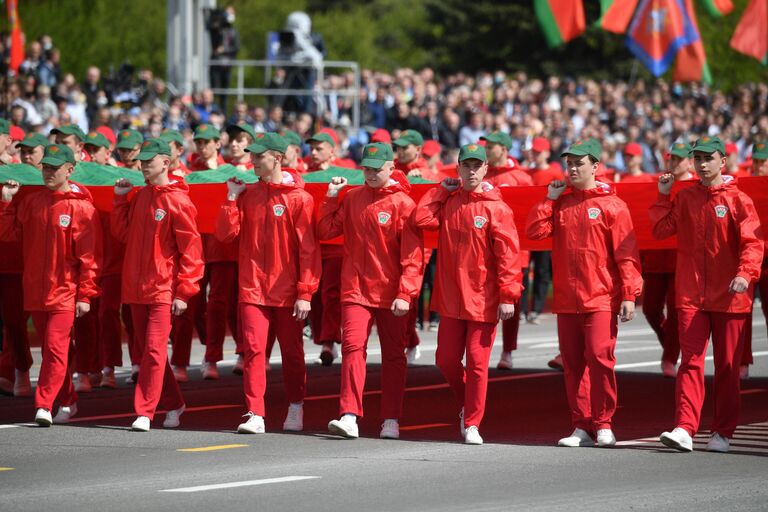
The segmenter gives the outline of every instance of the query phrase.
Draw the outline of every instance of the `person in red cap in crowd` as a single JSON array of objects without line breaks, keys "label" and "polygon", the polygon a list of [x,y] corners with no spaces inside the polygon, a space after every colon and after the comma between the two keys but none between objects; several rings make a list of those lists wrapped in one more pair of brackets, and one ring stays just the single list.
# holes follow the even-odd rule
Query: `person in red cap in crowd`
[{"label": "person in red cap in crowd", "polygon": [[392,148],[384,142],[365,145],[361,163],[365,178],[364,185],[350,191],[341,199],[338,194],[347,186],[346,178],[334,177],[328,187],[327,195],[321,206],[321,216],[318,222],[318,235],[321,240],[329,240],[344,234],[344,262],[342,270],[342,373],[340,407],[341,419],[329,422],[329,432],[348,438],[359,437],[357,419],[363,417],[363,390],[365,386],[367,344],[373,322],[377,325],[382,354],[381,438],[397,439],[406,379],[406,334],[411,303],[418,295],[421,285],[423,265],[423,244],[420,231],[413,226],[410,217],[416,205],[409,195],[410,187],[405,174],[395,168]]},{"label": "person in red cap in crowd", "polygon": [[548,187],[547,196],[530,210],[527,221],[527,235],[532,241],[553,237],[554,279],[553,310],[557,315],[559,345],[563,363],[566,391],[574,431],[570,436],[560,439],[557,446],[568,447],[594,446],[611,447],[617,442],[611,426],[617,403],[614,352],[617,334],[617,316],[624,322],[633,320],[635,311],[635,301],[642,289],[638,250],[629,209],[610,186],[596,181],[595,177],[601,156],[600,144],[593,138],[574,142],[561,156],[566,157],[568,181],[555,179]]},{"label": "person in red cap in crowd", "polygon": [[620,183],[648,183],[657,181],[655,176],[644,172],[642,168],[643,154],[642,147],[637,143],[632,142],[625,145],[623,152],[626,172],[620,176]]},{"label": "person in red cap in crowd", "polygon": [[706,136],[697,140],[692,149],[695,170],[700,180],[698,184],[679,191],[673,201],[669,196],[675,180],[670,173],[659,178],[659,197],[649,210],[654,236],[660,240],[677,234],[678,239],[675,290],[679,324],[679,337],[682,357],[676,380],[676,402],[675,429],[661,434],[660,441],[667,446],[682,451],[692,451],[692,438],[698,430],[705,392],[704,377],[704,362],[711,335],[715,365],[714,388],[715,413],[711,427],[712,435],[707,446],[708,451],[727,452],[738,421],[740,406],[740,385],[739,366],[742,358],[745,323],[750,322],[754,284],[759,279],[764,250],[764,241],[759,219],[751,199],[739,190],[734,177],[722,175],[726,160],[724,144],[719,138]]},{"label": "person in red cap in crowd", "polygon": [[387,129],[379,128],[375,130],[371,133],[370,143],[384,143],[392,145],[392,140],[390,132]]},{"label": "person in red cap in crowd", "polygon": [[101,165],[109,165],[110,151],[110,143],[104,135],[96,131],[92,131],[87,134],[84,140],[83,149],[89,156],[91,162]]},{"label": "person in red cap in crowd", "polygon": [[191,172],[184,163],[181,158],[185,151],[185,140],[183,135],[177,130],[165,128],[158,138],[168,143],[171,150],[171,155],[170,175],[179,178],[184,178]]},{"label": "person in red cap in crowd", "polygon": [[286,167],[294,169],[301,174],[305,174],[307,172],[307,164],[302,158],[302,138],[294,131],[286,129],[282,136],[288,145],[286,149]]},{"label": "person in red cap in crowd", "polygon": [[422,177],[426,179],[430,179],[434,178],[433,181],[439,181],[446,177],[440,169],[441,165],[441,155],[442,149],[440,143],[435,140],[426,140],[422,148],[422,155],[425,159],[429,168],[430,172]]},{"label": "person in red cap in crowd", "polygon": [[[675,296],[674,283],[677,251],[673,249],[664,249],[660,250],[640,250],[641,265],[644,282],[642,304],[643,313],[662,347],[661,370],[665,377],[674,378],[677,372],[676,368],[680,352],[677,311],[675,304]],[[693,179],[690,155],[691,146],[683,141],[673,144],[667,156],[667,173],[674,175],[676,182]]]},{"label": "person in red cap in crowd", "polygon": [[163,424],[164,428],[176,428],[180,422],[180,415],[185,411],[185,403],[168,361],[167,344],[171,329],[171,315],[178,316],[186,310],[189,299],[199,292],[199,282],[203,276],[202,243],[196,224],[197,212],[188,194],[188,187],[184,181],[169,177],[171,151],[167,143],[158,138],[145,141],[135,159],[140,161],[146,184],[129,200],[128,195],[134,188],[126,179],[116,181],[114,203],[110,223],[113,236],[126,243],[122,284],[122,302],[130,305],[136,341],[142,355],[134,396],[134,406],[137,417],[130,428],[135,431],[148,432],[157,407],[163,397],[168,411]]},{"label": "person in red cap in crowd", "polygon": [[516,163],[509,155],[509,150],[513,144],[512,138],[506,133],[500,131],[496,131],[481,137],[481,141],[485,141],[485,146],[488,157],[488,173],[485,180],[497,187],[514,186],[528,186],[533,185],[533,179],[516,165],[510,165],[510,161]]},{"label": "person in red cap in crowd", "polygon": [[18,126],[11,125],[9,131],[11,142],[10,146],[8,148],[8,153],[10,154],[12,161],[11,163],[21,163],[19,147],[19,143],[25,138],[26,134],[24,130]]},{"label": "person in red cap in crowd", "polygon": [[54,140],[56,144],[62,144],[70,147],[75,157],[76,161],[90,161],[90,157],[84,150],[85,134],[78,125],[64,125],[51,130],[50,135],[54,135]]},{"label": "person in red cap in crowd", "polygon": [[141,171],[141,162],[135,159],[139,152],[143,141],[143,136],[138,131],[131,129],[124,129],[119,132],[116,147],[116,149],[119,159],[116,166]]},{"label": "person in red cap in crowd", "polygon": [[[35,397],[36,416],[35,423],[48,428],[52,423],[66,423],[77,411],[77,396],[71,381],[68,365],[70,346],[70,335],[75,317],[81,317],[89,313],[91,300],[100,293],[96,281],[101,259],[101,231],[90,193],[83,187],[69,181],[76,162],[73,152],[68,146],[58,144],[47,146],[42,160],[44,189],[34,192],[12,205],[11,201],[21,186],[16,181],[9,181],[3,186],[0,204],[0,241],[22,240],[25,265],[23,278],[24,296],[24,310],[30,312],[38,335],[42,342],[43,357]],[[50,412],[56,399],[61,403],[57,414],[53,419]]]},{"label": "person in red cap in crowd", "polygon": [[196,152],[189,156],[188,162],[190,171],[202,171],[215,169],[226,163],[220,152],[221,148],[220,132],[214,125],[203,123],[196,128],[193,136]]},{"label": "person in red cap in crowd", "polygon": [[10,134],[10,123],[5,119],[0,119],[0,165],[17,163],[9,151],[12,143],[12,140]]},{"label": "person in red cap in crowd", "polygon": [[285,388],[290,407],[282,428],[287,431],[303,431],[303,404],[306,382],[306,370],[303,346],[302,326],[310,311],[312,294],[318,289],[321,268],[319,247],[315,236],[314,203],[311,195],[304,190],[304,182],[295,170],[282,167],[287,144],[281,136],[272,132],[258,135],[256,142],[245,149],[250,152],[258,182],[247,186],[240,180],[232,178],[227,182],[228,192],[227,200],[222,204],[216,226],[216,235],[222,242],[230,242],[240,235],[239,272],[239,298],[245,356],[243,383],[248,419],[237,427],[238,434],[264,434],[266,374],[266,348],[269,329],[273,328],[280,343]]},{"label": "person in red cap in crowd", "polygon": [[98,127],[95,131],[103,135],[107,139],[109,143],[108,158],[108,165],[117,167],[118,163],[113,156],[115,148],[117,142],[117,138],[113,130],[109,126],[103,125]]},{"label": "person in red cap in crowd", "polygon": [[[455,398],[463,407],[460,414],[460,429],[466,444],[482,444],[479,428],[484,414],[488,377],[488,366],[497,323],[511,318],[521,293],[521,279],[519,259],[519,243],[511,209],[503,200],[498,188],[483,180],[487,171],[486,149],[476,143],[461,146],[458,159],[459,179],[446,178],[440,185],[428,191],[420,201],[414,215],[414,224],[423,229],[439,231],[438,244],[437,280],[432,306],[441,316],[437,342],[436,363],[451,387]],[[466,370],[461,363],[466,354]]]},{"label": "person in red cap in crowd", "polygon": [[43,135],[38,133],[28,133],[25,137],[19,144],[19,150],[21,163],[32,166],[42,171],[42,164],[41,162],[44,154],[45,148],[49,143],[47,138]]},{"label": "person in red cap in crowd", "polygon": [[738,149],[736,144],[732,142],[725,143],[726,161],[726,165],[722,175],[730,175],[736,177],[745,177],[750,175],[750,171],[749,166],[740,165],[739,158]]},{"label": "person in red cap in crowd", "polygon": [[534,185],[537,186],[547,186],[552,180],[562,180],[564,176],[563,170],[559,163],[555,162],[550,162],[551,150],[551,146],[549,140],[543,137],[536,137],[532,139],[531,148],[531,154],[532,160],[529,172]]}]

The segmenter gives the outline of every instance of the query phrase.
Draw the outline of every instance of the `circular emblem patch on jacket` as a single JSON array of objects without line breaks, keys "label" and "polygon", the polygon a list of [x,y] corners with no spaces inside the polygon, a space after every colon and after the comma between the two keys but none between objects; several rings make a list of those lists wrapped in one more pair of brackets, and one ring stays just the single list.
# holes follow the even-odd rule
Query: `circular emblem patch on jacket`
[{"label": "circular emblem patch on jacket", "polygon": [[71,216],[67,215],[60,215],[59,218],[59,226],[63,228],[66,228],[70,226],[71,222]]},{"label": "circular emblem patch on jacket", "polygon": [[386,225],[389,221],[392,215],[386,212],[378,212],[377,216],[379,224],[384,225]]},{"label": "circular emblem patch on jacket", "polygon": [[716,205],[714,209],[715,209],[716,216],[719,218],[723,218],[727,215],[728,210],[727,206],[723,205]]},{"label": "circular emblem patch on jacket", "polygon": [[598,218],[601,212],[602,211],[598,208],[590,208],[587,210],[589,219],[594,220]]},{"label": "circular emblem patch on jacket", "polygon": [[273,206],[273,212],[276,217],[281,217],[284,213],[286,209],[286,206],[281,204],[277,204]]},{"label": "circular emblem patch on jacket", "polygon": [[155,209],[154,220],[158,222],[163,220],[163,219],[167,214],[166,210],[161,209],[157,209],[156,211]]},{"label": "circular emblem patch on jacket", "polygon": [[479,229],[483,228],[483,227],[487,222],[489,220],[484,217],[480,216],[475,216],[474,219],[474,226]]}]

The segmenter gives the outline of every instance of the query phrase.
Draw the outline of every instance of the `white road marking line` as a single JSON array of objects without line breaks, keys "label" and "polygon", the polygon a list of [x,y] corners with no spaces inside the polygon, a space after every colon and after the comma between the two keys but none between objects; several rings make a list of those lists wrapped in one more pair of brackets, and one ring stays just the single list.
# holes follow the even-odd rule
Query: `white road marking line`
[{"label": "white road marking line", "polygon": [[[656,366],[661,363],[658,361],[653,361],[649,362],[645,362],[631,363],[620,364],[616,365],[614,369],[617,370],[635,368],[652,366]],[[768,355],[768,351],[760,351],[752,353],[753,357],[759,357]],[[713,356],[707,356],[704,361],[713,361]]]},{"label": "white road marking line", "polygon": [[4,425],[0,425],[0,429],[18,428],[19,427],[23,425],[17,424],[2,424]]},{"label": "white road marking line", "polygon": [[307,480],[322,478],[319,476],[290,476],[284,477],[255,480],[217,484],[171,489],[159,490],[159,492],[189,493],[232,488],[251,486]]}]

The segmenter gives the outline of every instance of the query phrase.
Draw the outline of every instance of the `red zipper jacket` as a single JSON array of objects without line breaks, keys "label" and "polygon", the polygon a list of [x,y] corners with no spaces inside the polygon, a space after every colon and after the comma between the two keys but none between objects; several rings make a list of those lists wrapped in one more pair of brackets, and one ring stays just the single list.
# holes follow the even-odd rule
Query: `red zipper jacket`
[{"label": "red zipper jacket", "polygon": [[[738,189],[736,181],[732,176],[723,176],[724,184],[708,188],[700,183],[681,190],[673,200],[667,195],[661,193],[649,210],[654,236],[660,240],[676,234],[678,238],[676,277],[676,306],[681,309],[694,309],[708,311],[736,313],[747,313],[751,311],[754,283],[759,279],[764,250],[764,240],[760,222],[751,199]],[[749,281],[749,289],[744,293],[729,293],[729,284],[737,275]]]},{"label": "red zipper jacket", "polygon": [[517,168],[509,167],[498,167],[489,165],[485,180],[492,184],[495,187],[518,186],[533,186],[533,181],[530,175]]},{"label": "red zipper jacket", "polygon": [[315,232],[313,197],[304,190],[304,182],[293,169],[283,169],[284,182],[278,185],[261,181],[248,185],[237,201],[226,201],[222,204],[216,224],[216,237],[223,242],[230,242],[240,235],[239,272],[239,302],[274,307],[292,307],[297,299],[310,301],[319,284],[321,269],[320,249]]},{"label": "red zipper jacket", "polygon": [[527,220],[527,236],[534,241],[553,237],[552,261],[554,294],[553,309],[555,313],[588,313],[602,311],[620,312],[621,301],[634,299],[641,294],[642,286],[638,249],[632,222],[626,203],[617,197],[612,187],[598,181],[596,189],[584,190],[570,189],[556,201],[546,198],[535,205],[529,212]]},{"label": "red zipper jacket", "polygon": [[318,235],[321,240],[328,240],[344,234],[344,256],[341,277],[341,302],[359,304],[370,307],[389,309],[396,298],[409,302],[419,294],[423,276],[424,256],[421,232],[409,219],[416,205],[409,195],[411,188],[405,175],[400,171],[394,171],[389,185],[377,190],[366,185],[349,190],[343,197],[326,197],[321,206],[320,218],[318,222]]},{"label": "red zipper jacket", "polygon": [[100,222],[89,191],[83,186],[70,182],[70,192],[54,192],[44,189],[27,195],[16,204],[0,201],[0,240],[7,241],[22,240],[23,254],[25,263],[23,275],[24,307],[25,311],[74,311],[76,302],[90,303],[90,299],[97,296],[100,291],[96,283],[102,260],[102,235]]},{"label": "red zipper jacket", "polygon": [[197,211],[188,195],[189,188],[183,180],[172,180],[167,186],[144,185],[130,201],[127,195],[115,196],[110,222],[112,233],[118,240],[127,243],[122,274],[122,302],[128,304],[171,304],[175,298],[186,302],[199,291],[199,280],[203,277],[202,243],[196,224]]},{"label": "red zipper jacket", "polygon": [[520,255],[518,235],[514,223],[512,210],[503,200],[499,189],[485,182],[481,192],[468,192],[462,189],[451,192],[441,185],[431,189],[421,199],[414,213],[414,221],[417,227],[438,232],[438,241],[436,283],[431,308],[448,317],[497,324],[497,312],[499,303],[513,304],[519,299],[522,289],[522,275],[520,271]]}]

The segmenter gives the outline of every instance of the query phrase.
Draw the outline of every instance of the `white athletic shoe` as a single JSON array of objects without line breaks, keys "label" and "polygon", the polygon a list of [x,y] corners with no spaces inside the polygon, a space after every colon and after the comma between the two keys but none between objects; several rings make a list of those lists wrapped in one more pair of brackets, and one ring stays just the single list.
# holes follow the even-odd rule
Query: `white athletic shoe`
[{"label": "white athletic shoe", "polygon": [[265,433],[265,426],[263,417],[254,414],[254,413],[250,411],[243,416],[248,418],[245,422],[240,424],[237,429],[237,432],[241,434],[261,434]]},{"label": "white athletic shoe", "polygon": [[201,368],[201,373],[204,380],[218,380],[220,377],[216,362],[203,361]]},{"label": "white athletic shoe", "polygon": [[286,431],[299,432],[303,430],[303,403],[290,403],[283,426],[283,430]]},{"label": "white athletic shoe", "polygon": [[479,433],[478,427],[472,425],[467,428],[465,433],[464,440],[465,444],[474,445],[483,445],[483,440]]},{"label": "white athletic shoe", "polygon": [[38,426],[43,427],[50,427],[53,422],[51,414],[49,410],[41,408],[38,408],[35,417],[35,422]]},{"label": "white athletic shoe", "polygon": [[501,357],[497,365],[497,369],[502,369],[509,370],[513,369],[512,351],[502,352]]},{"label": "white athletic shoe", "polygon": [[105,367],[102,369],[101,376],[100,387],[105,388],[115,389],[118,387],[113,367]]},{"label": "white athletic shoe", "polygon": [[356,420],[356,416],[352,414],[345,414],[338,420],[333,420],[329,422],[328,427],[329,431],[333,434],[350,439],[358,438],[359,436],[358,426]]},{"label": "white athletic shoe", "polygon": [[684,452],[691,452],[693,449],[691,437],[687,431],[678,427],[669,432],[662,433],[660,437],[660,442],[666,446]]},{"label": "white athletic shoe", "polygon": [[411,348],[406,348],[406,359],[407,365],[411,366],[415,364],[417,360],[421,357],[421,352],[418,345]]},{"label": "white athletic shoe", "polygon": [[75,373],[75,391],[78,393],[87,393],[92,391],[92,385],[89,378],[88,374]]},{"label": "white athletic shoe", "polygon": [[612,447],[616,445],[616,439],[611,429],[598,429],[596,435],[597,443],[598,447]]},{"label": "white athletic shoe", "polygon": [[661,369],[663,377],[672,378],[676,378],[677,372],[675,364],[667,361],[661,361]]},{"label": "white athletic shoe", "polygon": [[385,439],[399,439],[399,423],[397,419],[385,419],[380,432],[380,438]]},{"label": "white athletic shoe", "polygon": [[729,451],[730,442],[728,438],[722,436],[718,433],[713,433],[707,445],[707,451],[725,453]]},{"label": "white athletic shoe", "polygon": [[65,424],[69,422],[72,417],[76,415],[78,411],[77,405],[78,404],[74,403],[69,406],[60,406],[56,415],[53,419],[53,423],[58,424]]},{"label": "white athletic shoe", "polygon": [[33,395],[32,388],[30,378],[29,371],[23,372],[19,370],[15,370],[15,378],[13,388],[13,395],[16,397],[24,397]]},{"label": "white athletic shoe", "polygon": [[146,416],[138,416],[131,426],[131,431],[142,432],[150,432],[150,419]]},{"label": "white athletic shoe", "polygon": [[563,447],[593,447],[595,444],[591,436],[585,431],[579,428],[576,428],[570,436],[563,438],[558,441],[558,446]]},{"label": "white athletic shoe", "polygon": [[184,413],[185,409],[185,405],[182,405],[181,407],[175,410],[171,410],[167,412],[163,425],[164,428],[177,428],[180,424],[180,416]]}]

